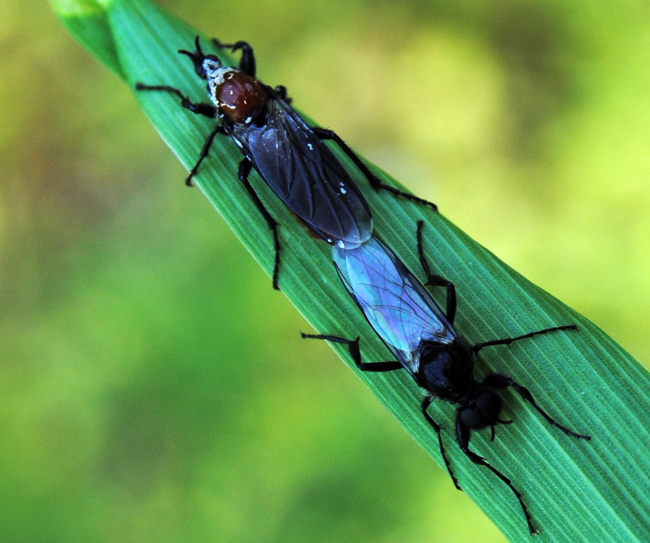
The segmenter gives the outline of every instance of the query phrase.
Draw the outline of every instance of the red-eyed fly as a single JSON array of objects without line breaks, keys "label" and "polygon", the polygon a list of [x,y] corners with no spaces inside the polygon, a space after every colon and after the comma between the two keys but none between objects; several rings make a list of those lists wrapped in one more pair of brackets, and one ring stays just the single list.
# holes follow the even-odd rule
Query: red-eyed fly
[{"label": "red-eyed fly", "polygon": [[216,55],[203,53],[198,35],[195,40],[196,51],[179,50],[192,60],[197,75],[206,80],[211,103],[193,103],[178,89],[165,85],[136,84],[137,91],[163,91],[172,93],[180,98],[182,106],[197,114],[220,120],[208,136],[197,160],[186,180],[189,186],[203,160],[207,157],[212,143],[217,134],[229,135],[245,156],[239,166],[238,175],[255,205],[262,215],[273,234],[275,253],[273,287],[278,290],[278,276],[280,257],[280,246],[277,229],[278,224],[264,206],[248,180],[251,169],[255,169],[275,193],[304,224],[317,236],[342,248],[354,248],[369,239],[373,230],[372,215],[366,200],[345,169],[322,140],[332,140],[346,153],[375,189],[384,189],[392,193],[428,205],[436,211],[436,205],[382,183],[359,158],[333,131],[317,127],[311,127],[292,109],[284,87],[279,86],[274,89],[256,80],[256,66],[253,50],[248,43],[240,41],[231,45],[212,40],[217,47],[242,52],[239,68],[224,66]]},{"label": "red-eyed fly", "polygon": [[427,285],[445,287],[447,291],[447,311],[446,315],[419,281],[389,248],[373,236],[360,247],[349,249],[333,247],[333,259],[342,282],[375,331],[395,357],[396,361],[366,363],[361,360],[359,338],[351,340],[333,336],[301,334],[305,338],[326,340],[347,345],[351,357],[360,371],[383,372],[404,369],[426,393],[420,408],[424,417],[437,433],[439,449],[449,474],[456,488],[461,489],[445,454],[440,427],[426,411],[436,397],[457,405],[455,420],[456,439],[462,451],[473,463],[486,467],[510,488],[521,505],[531,535],[537,533],[521,494],[506,476],[469,448],[471,432],[489,427],[493,441],[496,424],[510,424],[514,421],[500,419],[502,401],[496,390],[512,387],[524,401],[529,402],[548,423],[570,436],[590,440],[589,436],[578,434],[559,424],[537,404],[529,390],[509,377],[501,374],[491,374],[479,382],[474,377],[474,366],[478,352],[489,346],[506,345],[535,336],[565,330],[578,330],[575,324],[548,328],[513,337],[483,342],[470,346],[462,339],[453,326],[456,309],[455,285],[439,276],[431,273],[422,248],[421,220],[417,229],[418,250],[422,266],[427,277]]}]

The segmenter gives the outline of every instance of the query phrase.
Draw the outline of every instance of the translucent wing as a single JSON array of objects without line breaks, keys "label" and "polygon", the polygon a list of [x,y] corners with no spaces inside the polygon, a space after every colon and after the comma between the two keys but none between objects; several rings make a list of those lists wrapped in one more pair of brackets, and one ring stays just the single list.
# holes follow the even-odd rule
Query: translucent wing
[{"label": "translucent wing", "polygon": [[240,129],[234,128],[233,137],[238,141],[253,164],[272,189],[303,222],[317,234],[331,243],[342,242],[345,247],[355,247],[367,240],[372,233],[372,218],[365,199],[341,164],[330,150],[290,106],[275,98],[269,102],[265,125],[258,127],[248,125]]},{"label": "translucent wing", "polygon": [[383,243],[373,237],[358,248],[345,250],[337,247],[333,249],[334,262],[348,291],[358,304],[372,327],[404,366],[413,373],[417,371],[413,356],[421,341],[425,339],[444,344],[452,342],[457,337],[442,311],[419,281]]}]

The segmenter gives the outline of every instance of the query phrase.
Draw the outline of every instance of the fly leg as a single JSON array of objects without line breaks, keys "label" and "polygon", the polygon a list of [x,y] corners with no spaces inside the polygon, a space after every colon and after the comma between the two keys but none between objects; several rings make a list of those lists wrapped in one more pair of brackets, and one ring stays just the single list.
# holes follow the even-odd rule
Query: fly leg
[{"label": "fly leg", "polygon": [[441,431],[442,427],[436,423],[427,411],[434,398],[433,396],[427,395],[421,405],[421,410],[423,415],[426,420],[433,428],[436,432],[438,439],[440,452],[447,470],[455,486],[458,490],[462,490],[452,470],[449,462],[447,458],[442,440]]},{"label": "fly leg", "polygon": [[[193,103],[179,90],[173,87],[165,85],[147,85],[140,83],[136,83],[135,89],[138,91],[163,91],[172,93],[179,97],[181,101],[181,106],[198,115],[202,115],[214,119],[217,115],[217,109],[214,105],[206,103]],[[197,161],[192,168],[185,182],[187,186],[192,186],[192,179],[196,174],[201,163],[207,156],[213,141],[217,133],[225,134],[221,125],[217,124],[212,130],[206,139]]]},{"label": "fly leg", "polygon": [[272,279],[274,289],[279,291],[278,281],[280,258],[280,246],[277,228],[279,224],[270,214],[261,201],[259,197],[250,184],[248,177],[252,168],[252,163],[245,158],[239,163],[238,174],[239,179],[243,184],[254,204],[265,220],[269,229],[272,231],[274,243],[274,265]]},{"label": "fly leg", "polygon": [[217,39],[212,39],[211,41],[216,47],[224,49],[230,49],[233,53],[238,50],[242,50],[242,55],[240,60],[239,69],[241,71],[247,75],[254,78],[256,77],[256,63],[253,49],[246,41],[238,41],[233,44],[223,44]]},{"label": "fly leg", "polygon": [[437,212],[437,206],[433,203],[406,192],[397,189],[380,181],[369,169],[365,164],[336,133],[331,130],[325,129],[318,127],[313,127],[312,130],[320,139],[324,140],[331,139],[342,149],[361,171],[375,190],[383,189],[397,196],[405,197],[405,199],[429,206],[432,210]]},{"label": "fly leg", "polygon": [[512,387],[520,396],[524,400],[530,403],[544,418],[551,425],[557,428],[567,435],[580,439],[591,440],[590,436],[578,434],[559,424],[537,404],[530,391],[510,378],[500,374],[493,374],[488,376],[482,381],[481,386],[486,386],[498,389],[502,389],[508,387]]},{"label": "fly leg", "polygon": [[[256,62],[253,49],[246,41],[239,41],[233,44],[223,44],[216,38],[211,40],[216,47],[224,49],[229,49],[233,52],[240,50],[242,51],[242,55],[239,66],[239,70],[248,75],[254,78],[256,77]],[[278,99],[285,101],[289,105],[292,100],[287,95],[287,91],[286,87],[282,85],[278,85],[273,90]]]},{"label": "fly leg", "polygon": [[492,340],[486,342],[478,343],[471,348],[476,355],[483,347],[498,345],[509,345],[514,342],[524,339],[557,331],[568,330],[578,330],[578,327],[575,323],[570,325],[563,325],[539,330],[518,336],[507,338]]},{"label": "fly leg", "polygon": [[289,104],[292,102],[292,99],[288,97],[288,93],[287,88],[283,85],[277,85],[274,89],[274,91],[278,98]]},{"label": "fly leg", "polygon": [[[256,78],[256,62],[253,49],[246,41],[239,41],[233,44],[223,44],[217,39],[212,39],[211,41],[216,47],[224,49],[229,49],[233,52],[240,50],[242,51],[242,55],[239,66],[239,70],[253,78]],[[287,97],[287,89],[282,84],[275,87],[274,91],[278,98],[288,103],[291,103],[291,99]]]},{"label": "fly leg", "polygon": [[531,519],[530,515],[520,492],[515,488],[510,479],[490,464],[483,458],[469,449],[469,444],[471,432],[468,428],[462,425],[458,414],[456,420],[456,432],[459,445],[462,451],[474,464],[486,467],[508,486],[517,498],[524,513],[530,534],[533,535],[539,533],[533,525]]},{"label": "fly leg", "polygon": [[455,319],[457,304],[455,285],[449,281],[438,275],[431,273],[429,266],[424,254],[422,239],[422,230],[424,222],[421,220],[417,222],[417,244],[420,262],[427,277],[426,285],[435,286],[441,286],[446,288],[447,292],[447,301],[446,306],[447,312],[446,317],[452,327]]},{"label": "fly leg", "polygon": [[301,332],[302,339],[318,339],[346,345],[351,356],[355,364],[359,370],[369,372],[386,372],[404,368],[398,361],[390,361],[366,363],[362,361],[359,345],[359,336],[354,340],[350,340],[336,336],[324,335],[312,335]]},{"label": "fly leg", "polygon": [[225,134],[221,125],[216,125],[212,130],[206,139],[202,148],[199,156],[196,162],[190,171],[185,181],[187,186],[193,186],[192,181],[197,172],[199,167],[203,161],[208,155],[212,144],[215,137],[218,133]]},{"label": "fly leg", "polygon": [[180,98],[181,102],[181,106],[191,111],[196,114],[205,116],[211,118],[217,118],[217,109],[214,105],[207,103],[194,103],[190,101],[188,97],[184,95],[181,91],[173,87],[165,85],[148,85],[138,82],[135,86],[135,91],[164,91],[174,94]]}]

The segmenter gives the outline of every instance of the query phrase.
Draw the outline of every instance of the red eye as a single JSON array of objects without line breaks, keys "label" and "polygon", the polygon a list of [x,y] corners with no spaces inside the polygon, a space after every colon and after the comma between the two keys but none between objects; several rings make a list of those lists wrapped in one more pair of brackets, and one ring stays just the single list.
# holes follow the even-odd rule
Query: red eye
[{"label": "red eye", "polygon": [[263,88],[256,80],[251,77],[241,73],[232,73],[231,77],[218,86],[216,90],[216,98],[223,113],[227,116],[234,122],[241,122],[251,117],[262,108],[264,107],[267,101],[267,96]]}]

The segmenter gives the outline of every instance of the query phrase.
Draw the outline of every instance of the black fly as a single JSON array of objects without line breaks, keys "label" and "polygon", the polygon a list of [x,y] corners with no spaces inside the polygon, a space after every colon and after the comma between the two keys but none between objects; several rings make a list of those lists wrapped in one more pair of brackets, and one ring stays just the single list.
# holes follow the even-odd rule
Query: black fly
[{"label": "black fly", "polygon": [[372,363],[362,362],[358,339],[351,340],[333,336],[301,334],[305,338],[322,339],[346,345],[357,367],[362,371],[381,372],[405,369],[427,393],[420,407],[424,417],[437,433],[440,451],[448,471],[456,487],[460,487],[447,459],[439,426],[428,413],[427,409],[434,399],[438,398],[458,405],[455,418],[456,438],[462,451],[474,464],[485,466],[510,488],[521,505],[531,534],[537,533],[520,493],[506,476],[469,448],[471,431],[490,427],[493,440],[495,425],[513,423],[500,418],[502,400],[495,390],[511,387],[537,410],[546,421],[569,436],[589,440],[589,436],[578,434],[559,424],[537,404],[529,390],[509,377],[501,374],[490,374],[480,382],[474,379],[474,367],[476,356],[485,347],[508,344],[538,335],[564,330],[577,330],[577,325],[565,325],[535,331],[519,336],[483,342],[471,346],[466,344],[453,327],[456,310],[456,298],[455,287],[451,282],[431,273],[422,248],[421,220],[417,232],[420,261],[427,277],[427,285],[446,287],[447,293],[447,311],[446,316],[424,287],[391,250],[374,237],[359,247],[351,249],[333,248],[333,259],[341,280],[375,331],[398,360]]},{"label": "black fly", "polygon": [[188,185],[209,152],[212,143],[217,134],[229,135],[245,155],[239,166],[238,175],[254,203],[273,233],[275,253],[273,288],[278,289],[279,252],[280,248],[277,230],[278,224],[266,209],[247,179],[254,167],[275,193],[314,234],[328,242],[349,249],[357,247],[371,237],[373,226],[371,212],[365,199],[344,168],[322,140],[332,140],[345,152],[364,175],[374,189],[384,189],[408,199],[426,204],[436,210],[436,205],[382,183],[344,142],[331,130],[308,126],[289,104],[285,87],[279,86],[274,89],[256,80],[256,68],[253,50],[248,43],[242,41],[232,44],[223,44],[213,39],[215,46],[233,51],[241,50],[242,55],[238,69],[226,66],[214,54],[203,54],[198,35],[195,40],[196,51],[179,50],[192,60],[197,75],[206,80],[211,103],[193,103],[178,89],[165,85],[147,85],[137,82],[136,91],[166,91],[179,96],[182,106],[195,113],[220,120],[207,137],[197,161],[185,181]]}]

